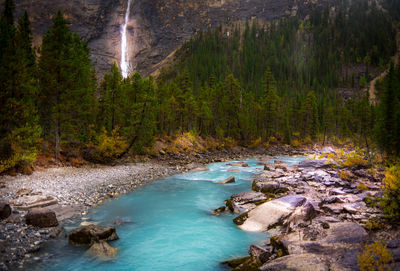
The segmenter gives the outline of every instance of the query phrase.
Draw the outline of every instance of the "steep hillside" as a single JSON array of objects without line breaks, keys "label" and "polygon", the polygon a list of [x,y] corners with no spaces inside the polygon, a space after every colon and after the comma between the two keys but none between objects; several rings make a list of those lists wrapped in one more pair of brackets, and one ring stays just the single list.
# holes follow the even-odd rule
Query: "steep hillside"
[{"label": "steep hillside", "polygon": [[[296,14],[302,17],[309,13],[313,8],[321,6],[334,0],[231,0],[210,0],[206,1],[184,0],[177,1],[165,0],[135,0],[132,5],[128,30],[128,44],[132,70],[139,70],[144,76],[155,70],[163,59],[176,49],[185,41],[189,39],[193,34],[202,30],[232,21],[243,20],[254,18],[269,19],[275,19]],[[37,47],[43,35],[50,25],[56,11],[60,10],[66,15],[71,28],[89,41],[93,61],[100,75],[109,70],[112,62],[120,60],[120,27],[123,22],[127,3],[127,0],[76,0],[72,1],[52,0],[16,0],[16,16],[19,17],[26,9],[29,13],[34,33],[34,42]]]}]

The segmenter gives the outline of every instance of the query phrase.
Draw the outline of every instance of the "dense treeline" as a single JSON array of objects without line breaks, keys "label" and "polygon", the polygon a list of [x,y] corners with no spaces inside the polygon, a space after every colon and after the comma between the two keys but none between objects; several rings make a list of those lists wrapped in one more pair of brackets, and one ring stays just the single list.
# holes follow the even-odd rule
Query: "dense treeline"
[{"label": "dense treeline", "polygon": [[[37,53],[33,48],[27,13],[15,22],[13,17],[14,5],[12,0],[6,0],[0,23],[0,172],[13,167],[23,167],[32,164],[40,147],[54,151],[56,160],[62,155],[78,149],[89,160],[103,162],[122,156],[133,149],[137,153],[145,151],[157,136],[172,136],[185,132],[217,139],[223,142],[238,142],[245,145],[263,142],[278,141],[296,146],[304,142],[324,141],[338,142],[340,138],[350,138],[360,144],[370,146],[375,138],[382,149],[391,154],[398,154],[400,69],[392,66],[380,95],[381,102],[378,107],[371,106],[364,91],[358,91],[349,99],[345,99],[335,88],[341,87],[357,90],[369,80],[369,67],[384,67],[395,50],[395,31],[390,20],[376,6],[369,6],[363,1],[342,2],[340,9],[316,12],[307,20],[290,18],[267,24],[252,22],[214,29],[197,35],[182,48],[176,66],[161,74],[156,82],[152,77],[143,78],[137,73],[123,79],[117,65],[113,66],[98,85],[95,71],[90,60],[87,43],[70,31],[61,13],[57,14]],[[348,66],[360,63],[365,71],[348,74]]]}]

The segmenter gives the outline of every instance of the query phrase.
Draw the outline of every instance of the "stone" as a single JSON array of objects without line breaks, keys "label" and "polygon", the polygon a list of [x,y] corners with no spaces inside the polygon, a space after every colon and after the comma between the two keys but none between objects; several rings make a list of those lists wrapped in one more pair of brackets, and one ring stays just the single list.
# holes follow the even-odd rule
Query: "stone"
[{"label": "stone", "polygon": [[241,171],[237,169],[229,169],[231,170],[227,170],[227,172],[234,173],[238,173]]},{"label": "stone", "polygon": [[54,227],[58,225],[58,221],[55,212],[51,210],[43,208],[36,208],[29,210],[25,218],[26,220],[26,224],[34,226],[43,228],[44,227]]},{"label": "stone", "polygon": [[267,252],[267,250],[257,245],[252,244],[252,246],[251,244],[248,252],[251,257],[253,257],[257,258],[262,254],[266,252]]},{"label": "stone", "polygon": [[98,222],[84,221],[79,225],[83,226],[96,225],[100,224]]},{"label": "stone", "polygon": [[284,193],[288,191],[288,187],[285,185],[275,181],[259,181],[255,180],[257,181],[253,181],[252,186],[252,190],[259,192],[275,194],[280,193]]},{"label": "stone", "polygon": [[0,219],[4,219],[9,217],[10,216],[12,211],[10,205],[4,202],[1,202],[0,205]]},{"label": "stone", "polygon": [[314,207],[311,203],[307,201],[305,204],[299,207],[293,212],[288,220],[290,222],[297,223],[305,221],[310,221],[317,216],[317,212]]},{"label": "stone", "polygon": [[217,216],[218,216],[224,212],[226,211],[226,207],[224,206],[222,206],[212,211],[213,214]]},{"label": "stone", "polygon": [[283,223],[283,220],[293,213],[296,208],[302,205],[306,202],[306,198],[301,196],[296,195],[292,195],[276,199],[262,204],[258,206],[254,209],[246,213],[239,219],[233,220],[236,224],[244,222],[238,226],[243,230],[248,231],[261,232],[266,231],[274,227],[279,224]]},{"label": "stone", "polygon": [[279,271],[286,270],[307,271],[313,270],[318,271],[329,271],[329,265],[327,261],[325,256],[318,255],[309,253],[302,254],[297,254],[284,256],[276,259],[261,266],[259,270],[266,271]]},{"label": "stone", "polygon": [[58,203],[57,199],[54,198],[50,196],[36,195],[27,195],[19,197],[14,203],[13,202],[14,207],[19,209],[22,210],[29,210],[35,208],[42,208],[57,204]]},{"label": "stone", "polygon": [[313,159],[309,160],[304,160],[299,163],[298,162],[298,167],[303,168],[328,168],[332,165],[326,160],[328,159]]},{"label": "stone", "polygon": [[252,203],[258,203],[258,202],[267,200],[267,198],[264,193],[251,191],[252,192],[244,192],[232,195],[231,198],[232,201],[239,204]]},{"label": "stone", "polygon": [[102,260],[108,260],[113,259],[117,257],[117,249],[113,247],[112,247],[105,241],[99,241],[101,242],[96,242],[88,249],[86,253]]},{"label": "stone", "polygon": [[330,228],[326,231],[327,236],[325,237],[323,241],[329,243],[339,243],[356,244],[360,244],[365,241],[368,235],[365,229],[360,225],[356,223],[352,222],[343,222],[337,223],[330,224]]},{"label": "stone", "polygon": [[230,177],[222,181],[217,182],[215,182],[219,184],[223,184],[234,183],[235,181],[235,177],[233,176]]},{"label": "stone", "polygon": [[240,167],[249,167],[249,165],[247,163],[243,162],[236,162],[238,163],[233,163],[227,164],[227,166]]},{"label": "stone", "polygon": [[199,168],[192,169],[191,172],[200,172],[209,171],[209,169],[204,167],[197,167]]},{"label": "stone", "polygon": [[69,233],[68,238],[69,242],[74,245],[89,246],[93,245],[95,242],[102,241],[111,241],[119,239],[118,234],[117,236],[115,227],[111,227],[96,225],[88,225],[90,226],[85,226],[75,229]]}]

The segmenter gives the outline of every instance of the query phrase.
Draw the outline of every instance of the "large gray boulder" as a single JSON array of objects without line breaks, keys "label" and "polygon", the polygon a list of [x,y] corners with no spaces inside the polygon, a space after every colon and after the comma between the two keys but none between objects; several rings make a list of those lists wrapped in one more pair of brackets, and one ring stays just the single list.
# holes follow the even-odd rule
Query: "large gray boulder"
[{"label": "large gray boulder", "polygon": [[58,221],[55,212],[52,210],[47,209],[43,208],[35,208],[30,210],[29,210],[25,218],[26,220],[26,224],[34,226],[43,228],[46,227],[54,227],[58,225]]},{"label": "large gray boulder", "polygon": [[118,234],[117,236],[115,227],[111,227],[95,225],[88,225],[90,226],[85,226],[78,228],[74,230],[69,233],[68,238],[69,242],[74,245],[85,246],[90,246],[97,242],[102,241],[111,241],[119,239]]},{"label": "large gray boulder", "polygon": [[264,193],[251,191],[252,192],[244,192],[232,195],[231,198],[226,201],[226,206],[233,212],[238,213],[251,210],[255,208],[257,204],[267,200],[267,198],[265,194]]},{"label": "large gray boulder", "polygon": [[256,232],[261,232],[266,231],[278,225],[283,223],[285,218],[289,217],[296,209],[298,207],[302,206],[306,202],[306,198],[302,196],[292,195],[283,197],[262,204],[258,206],[254,209],[242,215],[242,220],[234,220],[236,224],[239,224],[239,226],[242,230]]},{"label": "large gray boulder", "polygon": [[284,270],[297,271],[308,271],[312,270],[317,271],[329,271],[329,265],[327,261],[325,256],[318,255],[309,253],[304,253],[306,254],[289,255],[276,259],[263,265],[259,270],[266,271],[280,271]]},{"label": "large gray boulder", "polygon": [[259,192],[275,194],[278,193],[283,193],[288,191],[288,187],[287,186],[276,181],[262,181],[254,180],[252,184],[252,190]]},{"label": "large gray boulder", "polygon": [[332,164],[328,162],[327,159],[312,159],[310,160],[304,160],[299,163],[298,162],[298,167],[303,168],[329,168],[331,165]]}]

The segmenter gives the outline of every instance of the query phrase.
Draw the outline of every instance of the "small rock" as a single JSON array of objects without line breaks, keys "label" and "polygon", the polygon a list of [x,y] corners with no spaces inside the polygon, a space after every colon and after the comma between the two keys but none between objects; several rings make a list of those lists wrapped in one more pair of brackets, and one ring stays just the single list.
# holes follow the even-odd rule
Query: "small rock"
[{"label": "small rock", "polygon": [[235,178],[236,177],[232,176],[230,177],[225,180],[217,182],[215,183],[222,184],[233,183],[235,182]]}]

